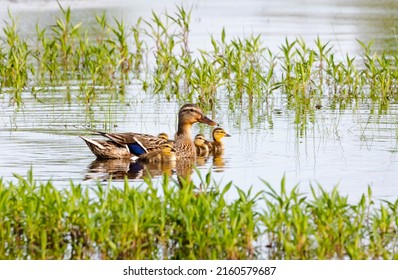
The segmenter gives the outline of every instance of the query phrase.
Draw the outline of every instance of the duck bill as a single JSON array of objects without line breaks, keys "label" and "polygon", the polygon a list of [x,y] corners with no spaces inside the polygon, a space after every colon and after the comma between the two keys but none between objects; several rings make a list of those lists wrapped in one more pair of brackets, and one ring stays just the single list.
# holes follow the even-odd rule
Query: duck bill
[{"label": "duck bill", "polygon": [[217,126],[218,124],[212,120],[207,117],[203,115],[201,119],[199,119],[199,122],[207,124],[211,126]]},{"label": "duck bill", "polygon": [[225,137],[231,137],[231,135],[227,133],[226,132]]}]

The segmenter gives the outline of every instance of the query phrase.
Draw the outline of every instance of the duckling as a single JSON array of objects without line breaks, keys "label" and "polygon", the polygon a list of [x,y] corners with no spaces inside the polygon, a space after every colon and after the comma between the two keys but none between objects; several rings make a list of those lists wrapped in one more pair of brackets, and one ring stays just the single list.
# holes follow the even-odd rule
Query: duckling
[{"label": "duckling", "polygon": [[209,150],[216,156],[222,154],[224,150],[224,145],[222,141],[220,140],[224,137],[228,137],[232,136],[228,134],[223,128],[218,127],[214,129],[212,135],[213,136],[213,140],[212,142],[208,142]]},{"label": "duckling", "polygon": [[164,133],[159,133],[158,135],[158,139],[159,138],[166,140],[169,140],[168,134]]},{"label": "duckling", "polygon": [[162,144],[161,143],[161,148],[162,149],[153,151],[140,155],[137,160],[144,163],[149,163],[153,164],[156,163],[160,163],[171,162],[176,160],[176,155],[175,150],[173,147],[173,142],[169,141],[166,142]]},{"label": "duckling", "polygon": [[209,147],[206,142],[207,142],[204,135],[202,134],[197,134],[194,139],[194,143],[196,147],[197,156],[200,157],[207,157],[209,154]]}]

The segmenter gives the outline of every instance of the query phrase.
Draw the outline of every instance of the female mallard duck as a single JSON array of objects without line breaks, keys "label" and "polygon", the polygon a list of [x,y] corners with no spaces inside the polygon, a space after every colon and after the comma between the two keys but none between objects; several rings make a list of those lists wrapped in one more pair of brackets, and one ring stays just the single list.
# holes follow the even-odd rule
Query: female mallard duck
[{"label": "female mallard duck", "polygon": [[196,148],[197,156],[200,157],[207,157],[209,154],[209,147],[207,143],[206,143],[207,141],[204,136],[203,134],[197,134],[194,139],[194,143]]},{"label": "female mallard duck", "polygon": [[[113,133],[97,132],[97,133],[109,139],[110,141],[101,141],[101,147],[98,145],[91,145],[84,139],[89,146],[92,152],[99,158],[118,158],[122,155],[128,157],[140,156],[141,155],[153,151],[160,150],[161,145],[167,141],[167,140],[154,136],[146,134],[126,132],[128,133]],[[199,122],[214,126],[218,124],[207,117],[206,117],[198,106],[194,104],[186,104],[180,108],[178,116],[178,128],[174,142],[174,148],[176,151],[176,158],[190,158],[195,159],[196,155],[196,149],[191,137],[191,128],[194,123]],[[103,149],[104,142],[106,142],[109,148]],[[103,150],[98,152],[98,146]],[[120,151],[124,149],[123,153]]]},{"label": "female mallard duck", "polygon": [[175,136],[175,142],[174,147],[176,150],[177,159],[180,158],[187,158],[196,159],[196,148],[192,140],[191,132],[191,128],[194,123],[199,122],[214,126],[218,125],[218,124],[204,115],[202,111],[197,105],[193,104],[185,104],[180,110],[179,115],[179,119],[177,132]]},{"label": "female mallard duck", "polygon": [[156,150],[140,155],[137,160],[144,163],[148,163],[155,164],[169,162],[175,161],[176,159],[175,149],[173,147],[173,143],[172,141],[168,141],[160,145],[160,150]]},{"label": "female mallard duck", "polygon": [[224,145],[222,141],[220,140],[224,137],[230,137],[230,135],[223,129],[219,127],[214,129],[212,134],[213,138],[213,141],[211,142],[207,142],[209,147],[209,149],[213,154],[214,155],[218,155],[222,154],[224,149]]}]

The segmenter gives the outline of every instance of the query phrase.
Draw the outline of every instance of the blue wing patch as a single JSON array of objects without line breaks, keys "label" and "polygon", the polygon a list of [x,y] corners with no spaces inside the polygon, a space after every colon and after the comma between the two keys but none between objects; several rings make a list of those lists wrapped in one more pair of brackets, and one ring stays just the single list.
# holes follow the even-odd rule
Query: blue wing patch
[{"label": "blue wing patch", "polygon": [[133,154],[137,156],[144,154],[147,152],[139,143],[131,143],[126,145],[128,146],[128,147],[131,154]]}]

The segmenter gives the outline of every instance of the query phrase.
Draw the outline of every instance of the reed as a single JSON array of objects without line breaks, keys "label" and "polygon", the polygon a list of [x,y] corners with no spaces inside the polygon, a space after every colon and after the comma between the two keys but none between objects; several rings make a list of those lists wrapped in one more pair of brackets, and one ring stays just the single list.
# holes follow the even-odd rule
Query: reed
[{"label": "reed", "polygon": [[1,38],[0,43],[0,90],[5,91],[10,93],[14,102],[18,105],[22,104],[22,99],[21,95],[23,88],[27,85],[29,74],[35,72],[32,66],[29,62],[29,57],[31,54],[27,41],[19,36],[15,19],[12,16],[11,12],[8,10],[9,19],[3,29],[4,37]]},{"label": "reed", "polygon": [[[1,91],[7,93],[20,104],[22,100],[21,93],[23,89],[36,93],[35,87],[42,88],[41,93],[46,95],[46,88],[62,85],[77,85],[81,96],[96,92],[95,87],[105,87],[107,92],[119,91],[123,97],[125,86],[131,83],[140,84],[144,91],[163,95],[168,100],[198,101],[205,110],[214,110],[222,100],[228,100],[231,114],[239,114],[237,108],[247,108],[249,124],[253,125],[266,113],[272,110],[272,99],[285,98],[286,109],[294,113],[296,125],[305,130],[309,123],[314,121],[316,110],[323,107],[344,109],[360,102],[369,104],[375,109],[371,112],[380,114],[389,109],[389,104],[397,101],[398,55],[392,55],[385,52],[377,53],[372,50],[372,43],[358,42],[363,51],[361,58],[342,54],[329,42],[323,43],[319,37],[310,45],[300,38],[283,42],[275,52],[267,47],[260,35],[252,35],[228,40],[226,30],[222,28],[220,36],[208,37],[212,47],[206,50],[193,48],[190,43],[190,25],[192,10],[179,5],[174,13],[159,13],[153,12],[150,19],[139,19],[131,26],[116,18],[109,21],[105,13],[96,16],[96,25],[88,26],[74,20],[71,9],[60,7],[60,14],[52,25],[37,30],[35,38],[21,38],[18,34],[17,24],[10,14],[10,20],[6,22],[0,44],[0,79]],[[78,99],[93,104],[97,98],[90,96]]]},{"label": "reed", "polygon": [[[367,195],[363,195],[358,203],[350,204],[345,196],[341,195],[336,188],[329,193],[319,186],[312,188],[310,194],[300,193],[298,187],[288,188],[284,178],[278,191],[264,181],[264,191],[254,193],[251,188],[246,190],[235,187],[230,183],[222,185],[213,181],[210,173],[200,179],[200,187],[190,182],[182,182],[182,187],[170,177],[165,176],[155,185],[149,178],[140,186],[133,186],[126,180],[123,187],[115,187],[111,184],[88,187],[71,183],[69,187],[60,189],[50,181],[38,183],[30,170],[26,176],[15,175],[15,182],[5,182],[0,179],[0,259],[398,259],[397,235],[398,225],[397,213],[398,201],[379,201],[377,205],[369,187]],[[229,199],[233,193],[236,199]]]}]

